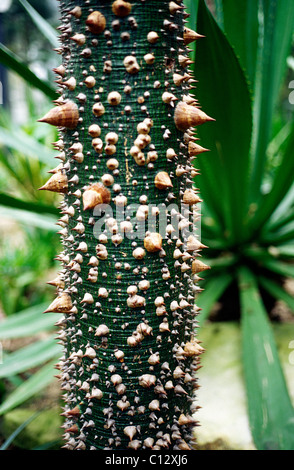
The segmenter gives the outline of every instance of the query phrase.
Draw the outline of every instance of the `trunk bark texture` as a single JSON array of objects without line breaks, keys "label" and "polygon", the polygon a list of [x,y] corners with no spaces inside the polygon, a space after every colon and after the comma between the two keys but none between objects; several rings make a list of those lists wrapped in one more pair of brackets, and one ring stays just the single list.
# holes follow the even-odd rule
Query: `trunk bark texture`
[{"label": "trunk bark texture", "polygon": [[59,139],[55,144],[61,162],[42,189],[64,193],[60,220],[63,251],[59,257],[62,264],[58,278],[50,282],[57,288],[57,297],[46,311],[61,313],[59,339],[64,346],[64,354],[57,366],[64,398],[65,434],[65,448],[73,450],[118,449],[193,450],[193,428],[196,423],[192,416],[196,410],[194,392],[197,387],[195,372],[199,366],[199,356],[203,350],[196,338],[196,308],[194,301],[200,271],[208,267],[198,259],[203,246],[192,228],[194,209],[201,200],[192,182],[197,173],[192,160],[206,149],[197,144],[193,128],[211,119],[197,107],[197,101],[191,93],[193,80],[189,70],[189,43],[201,36],[185,27],[186,14],[181,1],[136,0],[129,2],[122,0],[62,0],[60,4],[61,19],[60,32],[62,64],[55,69],[60,92],[55,108],[40,120],[59,127]]}]

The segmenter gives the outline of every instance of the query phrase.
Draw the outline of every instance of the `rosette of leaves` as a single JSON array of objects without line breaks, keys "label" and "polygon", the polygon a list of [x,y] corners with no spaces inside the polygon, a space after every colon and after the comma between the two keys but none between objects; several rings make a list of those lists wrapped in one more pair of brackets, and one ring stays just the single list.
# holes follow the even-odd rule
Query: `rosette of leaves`
[{"label": "rosette of leaves", "polygon": [[288,86],[285,82],[287,58],[291,50],[293,30],[294,6],[291,1],[278,2],[269,0],[259,2],[246,0],[238,2],[227,0],[206,3],[202,1],[188,2],[191,13],[190,25],[206,36],[206,41],[196,43],[195,79],[199,80],[196,97],[205,102],[208,113],[216,118],[216,122],[207,127],[199,128],[199,135],[212,151],[199,161],[201,176],[199,183],[201,196],[204,201],[202,205],[202,242],[210,247],[204,254],[212,268],[205,276],[205,291],[199,298],[199,304],[203,309],[199,319],[202,326],[218,300],[222,306],[218,319],[240,320],[242,335],[242,354],[248,401],[248,411],[253,438],[258,449],[293,449],[293,407],[289,396],[268,314],[276,300],[284,301],[290,311],[294,312],[294,299],[287,286],[293,278],[293,233],[294,209],[293,175],[294,132],[292,110],[288,103]]}]

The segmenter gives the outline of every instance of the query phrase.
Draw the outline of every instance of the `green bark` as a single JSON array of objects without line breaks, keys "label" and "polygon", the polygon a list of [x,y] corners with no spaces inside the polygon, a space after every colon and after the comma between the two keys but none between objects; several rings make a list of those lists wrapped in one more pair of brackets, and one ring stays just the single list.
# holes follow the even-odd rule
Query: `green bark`
[{"label": "green bark", "polygon": [[[195,422],[191,415],[197,410],[193,391],[198,387],[195,372],[199,366],[199,356],[202,350],[195,337],[197,308],[194,304],[197,274],[207,267],[197,260],[202,244],[195,238],[190,238],[187,246],[184,227],[199,199],[192,182],[195,173],[190,158],[205,150],[195,144],[191,127],[211,119],[198,109],[190,94],[192,80],[187,71],[189,50],[187,46],[191,32],[185,30],[185,15],[182,3],[156,0],[119,1],[93,0],[65,0],[60,2],[61,22],[61,52],[64,69],[59,67],[61,97],[57,107],[40,121],[59,126],[60,139],[56,146],[61,152],[61,167],[43,188],[64,193],[64,201],[61,205],[61,233],[64,249],[60,256],[62,267],[59,278],[53,281],[59,293],[47,311],[62,312],[59,340],[64,344],[64,354],[59,363],[61,387],[64,394],[65,437],[67,449],[193,449],[193,429]],[[169,229],[176,218],[181,222],[174,232]],[[151,205],[158,209],[159,216],[152,219]],[[93,206],[103,202],[105,214]],[[188,210],[183,214],[180,207],[184,202]],[[160,223],[167,216],[163,232]],[[108,222],[98,231],[108,215]],[[145,220],[146,205],[149,210]]]}]

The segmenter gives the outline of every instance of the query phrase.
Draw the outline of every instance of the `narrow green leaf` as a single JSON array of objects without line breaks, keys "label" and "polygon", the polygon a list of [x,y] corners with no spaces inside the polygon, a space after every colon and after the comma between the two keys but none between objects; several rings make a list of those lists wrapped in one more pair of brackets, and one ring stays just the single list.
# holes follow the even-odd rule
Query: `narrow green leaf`
[{"label": "narrow green leaf", "polygon": [[19,0],[20,3],[25,9],[31,18],[42,34],[46,37],[53,47],[54,48],[58,48],[60,45],[58,41],[56,30],[36,11],[26,0]]},{"label": "narrow green leaf", "polygon": [[[272,216],[273,222],[278,222],[279,224],[279,221],[284,219],[285,217],[285,212],[294,211],[294,181],[287,193],[283,199],[279,204],[276,209]],[[288,215],[287,213],[286,216]]]},{"label": "narrow green leaf", "polygon": [[294,278],[294,264],[292,264],[280,261],[275,259],[270,259],[272,260],[264,260],[263,263],[264,267],[269,270],[281,275],[281,276]]},{"label": "narrow green leaf", "polygon": [[277,299],[277,300],[281,300],[285,302],[287,304],[294,314],[294,297],[284,290],[282,286],[279,285],[275,282],[270,279],[266,278],[267,277],[259,276],[258,280],[262,287],[264,287],[269,293],[271,295]]},{"label": "narrow green leaf", "polygon": [[[250,247],[244,250],[244,254],[248,257],[250,257],[256,261],[261,266],[282,276],[294,277],[294,266],[291,262],[287,263],[289,256],[293,256],[293,251],[288,256],[286,260],[279,259],[283,256],[283,250],[279,251],[279,246],[270,246],[266,248],[258,247]],[[285,254],[287,252],[284,246]]]},{"label": "narrow green leaf", "polygon": [[0,415],[4,414],[28,400],[38,393],[51,383],[54,377],[55,373],[54,367],[57,359],[47,364],[22,384],[8,396],[0,406]]},{"label": "narrow green leaf", "polygon": [[290,208],[287,212],[282,214],[280,218],[272,222],[270,220],[268,225],[263,229],[263,233],[265,233],[268,231],[269,236],[272,232],[274,234],[275,231],[283,230],[284,227],[288,228],[288,226],[292,227],[293,226],[294,216],[294,208]]},{"label": "narrow green leaf", "polygon": [[48,338],[35,342],[10,354],[5,356],[3,364],[0,364],[0,378],[7,377],[18,374],[35,367],[52,359],[61,355],[61,349],[52,335],[48,337]]},{"label": "narrow green leaf", "polygon": [[249,83],[249,88],[253,94],[255,75],[258,46],[258,31],[259,27],[258,22],[258,0],[222,0],[223,6],[223,16],[224,30],[227,35],[231,45],[233,46],[241,64]]},{"label": "narrow green leaf", "polygon": [[[223,236],[223,230],[214,214],[211,211],[211,206],[204,201],[201,204],[201,212],[203,215],[201,219],[201,235],[203,242],[210,247],[215,246],[221,246],[223,250],[224,247]],[[208,238],[210,241],[208,245],[207,240]]]},{"label": "narrow green leaf", "polygon": [[292,217],[289,222],[285,224],[280,226],[277,230],[271,232],[267,232],[263,231],[261,234],[260,238],[260,242],[272,245],[277,245],[291,241],[294,239],[294,221]]},{"label": "narrow green leaf", "polygon": [[28,336],[32,336],[42,331],[47,331],[53,328],[55,323],[61,316],[57,314],[42,314],[48,308],[48,303],[43,303],[29,308],[8,317],[0,322],[0,340],[8,339],[23,338]]},{"label": "narrow green leaf", "polygon": [[50,450],[53,449],[53,451],[56,447],[60,447],[61,445],[60,440],[56,440],[48,442],[47,442],[43,444],[38,446],[31,450],[38,451]]},{"label": "narrow green leaf", "polygon": [[200,81],[197,85],[197,97],[205,112],[217,121],[205,124],[197,129],[203,145],[212,151],[197,160],[197,165],[200,169],[201,173],[198,184],[206,204],[211,206],[212,210],[218,217],[218,222],[223,231],[223,235],[230,244],[236,241],[242,241],[246,236],[243,222],[247,211],[249,158],[252,120],[250,95],[244,74],[233,50],[227,39],[206,7],[204,0],[199,0],[197,27],[198,32],[206,37],[197,41],[197,62],[202,67],[195,67],[195,78]]},{"label": "narrow green leaf", "polygon": [[278,131],[269,144],[267,151],[268,156],[272,159],[276,158],[275,157],[280,151],[283,147],[285,142],[287,142],[293,131],[293,124],[291,120],[288,120]]},{"label": "narrow green leaf", "polygon": [[215,6],[215,14],[216,20],[221,29],[224,30],[224,13],[223,4],[223,0],[214,0]]},{"label": "narrow green leaf", "polygon": [[251,230],[254,235],[261,228],[270,217],[286,195],[293,183],[294,165],[294,160],[293,156],[294,150],[294,127],[293,127],[287,147],[283,155],[283,159],[275,172],[274,179],[270,192],[264,196],[256,213],[250,225]]},{"label": "narrow green leaf", "polygon": [[[187,27],[193,29],[191,30],[195,29],[195,25],[197,20],[198,0],[184,0],[184,2],[186,9],[187,13],[190,15],[187,20]],[[194,53],[195,53],[196,47],[196,43],[192,43],[188,46],[190,46]]]},{"label": "narrow green leaf", "polygon": [[35,418],[39,416],[41,412],[37,411],[39,412],[34,413],[12,433],[6,441],[1,445],[0,450],[1,451],[7,450],[8,447],[12,444],[14,440]]},{"label": "narrow green leaf", "polygon": [[256,198],[261,196],[260,192],[266,161],[266,152],[272,136],[272,127],[274,110],[281,86],[282,80],[286,70],[286,60],[289,53],[293,35],[294,19],[294,2],[291,0],[261,0],[259,12],[260,24],[258,56],[255,84],[254,103],[254,127],[252,151],[253,159],[253,164],[251,184],[252,189],[250,194],[252,202],[256,202]]},{"label": "narrow green leaf", "polygon": [[214,250],[220,252],[221,252],[226,249],[226,245],[222,239],[217,237],[219,236],[216,232],[214,237],[213,232],[207,233],[207,231],[203,229],[202,234],[202,240],[204,244],[208,246],[210,250]]},{"label": "narrow green leaf", "polygon": [[243,251],[246,257],[249,257],[254,259],[255,260],[261,261],[271,259],[272,257],[270,253],[267,248],[260,246],[253,246],[255,245],[244,248],[244,251]]},{"label": "narrow green leaf", "polygon": [[204,284],[205,289],[201,293],[196,300],[197,305],[201,310],[200,314],[196,317],[200,328],[202,326],[209,316],[214,305],[219,299],[225,291],[230,284],[233,278],[232,274],[225,273],[220,276],[215,276],[211,278],[206,280]]},{"label": "narrow green leaf", "polygon": [[294,246],[292,241],[292,244],[284,244],[272,247],[269,247],[269,252],[270,250],[273,254],[273,255],[281,258],[285,258],[290,259],[288,258],[294,257]]},{"label": "narrow green leaf", "polygon": [[289,245],[283,244],[285,245],[274,245],[266,247],[258,247],[252,246],[244,250],[244,254],[248,257],[250,257],[256,260],[263,261],[271,261],[277,259],[281,261],[284,257],[286,259],[283,261],[287,261],[294,256],[294,248],[293,244],[287,244]]},{"label": "narrow green leaf", "polygon": [[216,256],[213,258],[203,258],[205,263],[211,267],[214,270],[219,269],[217,270],[222,270],[228,267],[230,267],[236,264],[239,260],[239,258],[237,254],[233,254],[229,253],[227,254],[221,254],[220,256]]},{"label": "narrow green leaf", "polygon": [[241,318],[243,358],[246,387],[247,393],[250,425],[255,444],[258,450],[294,450],[294,410],[292,406],[279,358],[272,330],[268,320],[266,312],[261,300],[254,276],[248,269],[240,269],[239,276],[241,299],[242,314]]},{"label": "narrow green leaf", "polygon": [[29,212],[25,210],[14,209],[9,207],[1,206],[0,204],[0,218],[12,219],[24,225],[36,227],[43,230],[47,230],[53,232],[57,232],[58,229],[56,225],[57,220],[54,216],[50,215],[45,215],[37,214],[33,212]]},{"label": "narrow green leaf", "polygon": [[53,151],[37,141],[37,140],[27,134],[19,128],[16,130],[0,127],[0,144],[20,153],[28,157],[36,159],[50,167],[55,159],[53,159],[55,155]]},{"label": "narrow green leaf", "polygon": [[43,204],[28,201],[24,201],[6,194],[0,192],[0,204],[6,207],[10,207],[15,209],[19,209],[31,212],[38,214],[51,214],[56,216],[60,215],[58,209],[52,206],[48,206]]},{"label": "narrow green leaf", "polygon": [[184,0],[185,8],[187,12],[190,16],[187,21],[188,21],[187,26],[191,28],[194,28],[196,23],[197,17],[198,4],[198,0]]},{"label": "narrow green leaf", "polygon": [[52,100],[56,100],[58,96],[55,90],[48,83],[43,80],[39,79],[17,56],[4,45],[5,44],[0,43],[0,62],[6,67],[12,70],[16,73],[22,78],[30,85],[40,90],[41,91]]}]

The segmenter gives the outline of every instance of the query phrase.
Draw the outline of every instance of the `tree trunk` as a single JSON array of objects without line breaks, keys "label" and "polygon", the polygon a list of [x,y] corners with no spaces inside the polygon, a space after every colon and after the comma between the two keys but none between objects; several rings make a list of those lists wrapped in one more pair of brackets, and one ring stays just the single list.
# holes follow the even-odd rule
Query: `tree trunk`
[{"label": "tree trunk", "polygon": [[197,102],[190,93],[193,80],[187,68],[190,64],[188,44],[200,36],[184,27],[186,14],[180,1],[136,0],[129,2],[122,0],[62,0],[60,4],[62,65],[56,68],[61,95],[56,107],[40,120],[59,127],[60,138],[54,147],[60,151],[61,165],[54,170],[51,178],[41,189],[63,193],[60,223],[64,250],[60,255],[62,266],[59,277],[51,282],[57,289],[57,297],[46,311],[62,313],[59,338],[64,346],[64,354],[57,366],[65,401],[65,447],[72,450],[117,449],[192,449],[194,420],[191,416],[197,408],[193,395],[197,385],[196,371],[199,366],[199,356],[203,350],[195,337],[197,307],[194,302],[199,272],[208,267],[197,259],[202,246],[191,227],[191,217],[200,200],[192,181],[196,174],[192,159],[205,150],[195,142],[193,127],[211,119],[197,107]]}]

